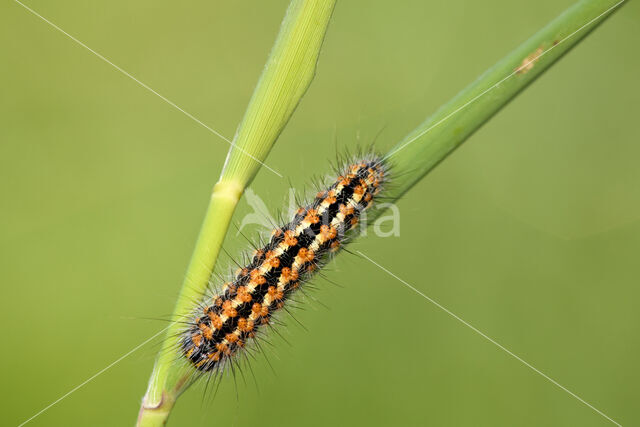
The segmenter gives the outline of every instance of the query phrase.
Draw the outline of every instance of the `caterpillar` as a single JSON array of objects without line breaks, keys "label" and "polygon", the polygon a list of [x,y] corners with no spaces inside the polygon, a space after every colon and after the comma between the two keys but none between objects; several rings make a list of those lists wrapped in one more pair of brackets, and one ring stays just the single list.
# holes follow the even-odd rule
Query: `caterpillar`
[{"label": "caterpillar", "polygon": [[298,289],[326,262],[327,258],[340,249],[353,233],[362,213],[371,207],[386,181],[387,166],[383,159],[375,155],[368,155],[343,167],[342,172],[326,190],[319,191],[312,202],[298,209],[293,219],[288,223],[276,228],[265,246],[255,251],[248,265],[238,270],[233,279],[223,285],[220,291],[207,296],[194,311],[179,339],[180,351],[193,367],[202,372],[213,371],[229,361],[256,336],[260,329],[269,323],[273,314],[284,307],[291,295]]}]

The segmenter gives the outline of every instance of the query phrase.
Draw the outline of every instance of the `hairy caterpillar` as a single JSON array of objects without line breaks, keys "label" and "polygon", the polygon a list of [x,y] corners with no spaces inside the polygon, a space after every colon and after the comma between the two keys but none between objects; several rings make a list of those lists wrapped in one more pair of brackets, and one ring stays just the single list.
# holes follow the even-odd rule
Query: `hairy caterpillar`
[{"label": "hairy caterpillar", "polygon": [[387,166],[383,159],[373,155],[369,155],[344,167],[341,174],[326,190],[318,192],[313,202],[304,207],[299,208],[292,221],[274,230],[267,244],[261,249],[256,250],[250,263],[240,270],[233,279],[222,287],[221,291],[207,297],[196,310],[179,339],[179,345],[184,356],[200,372],[211,371],[220,367],[255,337],[260,328],[269,323],[272,314],[283,307],[292,293],[308,280],[329,255],[337,251],[353,231],[362,213],[371,206],[387,180]]}]

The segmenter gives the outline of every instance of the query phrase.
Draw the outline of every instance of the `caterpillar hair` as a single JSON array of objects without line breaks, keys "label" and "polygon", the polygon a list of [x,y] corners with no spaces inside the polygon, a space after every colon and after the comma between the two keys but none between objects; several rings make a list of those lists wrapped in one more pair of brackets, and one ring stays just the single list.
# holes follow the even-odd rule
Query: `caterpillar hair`
[{"label": "caterpillar hair", "polygon": [[337,251],[356,233],[355,228],[362,213],[372,206],[386,182],[388,169],[386,161],[377,155],[369,154],[347,163],[341,170],[340,174],[328,188],[318,192],[312,202],[298,209],[291,221],[273,230],[270,239],[264,247],[255,251],[248,265],[238,270],[234,277],[217,292],[213,291],[200,302],[179,337],[179,346],[182,354],[197,371],[210,372],[223,368],[226,363],[233,363],[239,351],[256,339],[256,334],[269,323],[273,314],[284,307],[292,294],[298,289]]}]

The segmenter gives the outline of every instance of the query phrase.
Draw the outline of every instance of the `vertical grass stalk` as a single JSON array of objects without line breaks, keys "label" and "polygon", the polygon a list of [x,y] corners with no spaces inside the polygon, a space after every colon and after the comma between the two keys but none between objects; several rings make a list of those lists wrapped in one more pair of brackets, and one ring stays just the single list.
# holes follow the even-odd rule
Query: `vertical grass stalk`
[{"label": "vertical grass stalk", "polygon": [[[193,302],[201,297],[206,288],[235,208],[243,192],[255,175],[313,79],[317,61],[328,24],[335,4],[335,0],[292,0],[282,24],[278,36],[229,151],[220,179],[214,187],[210,203],[184,281],[174,312],[174,319],[178,320],[191,311]],[[175,362],[176,334],[180,329],[179,324],[171,324],[161,350],[157,357],[147,390],[142,402],[137,425],[141,427],[159,426],[164,425],[177,398],[187,387],[188,370]],[[265,165],[273,173],[279,173]]]}]

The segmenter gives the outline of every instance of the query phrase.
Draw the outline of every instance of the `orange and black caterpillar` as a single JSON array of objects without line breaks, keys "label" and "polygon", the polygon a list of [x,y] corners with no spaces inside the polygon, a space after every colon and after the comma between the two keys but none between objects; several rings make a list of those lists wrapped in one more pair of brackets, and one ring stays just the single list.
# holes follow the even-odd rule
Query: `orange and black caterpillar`
[{"label": "orange and black caterpillar", "polygon": [[386,180],[386,167],[384,161],[376,156],[369,156],[363,160],[349,164],[327,190],[318,192],[313,202],[299,209],[292,221],[274,230],[268,243],[261,249],[256,250],[250,263],[239,271],[231,282],[225,284],[220,292],[208,297],[198,308],[179,341],[182,353],[198,371],[212,371],[231,359],[237,352],[253,339],[261,326],[268,324],[273,313],[284,306],[293,292],[318,269],[330,254],[338,250],[358,222],[360,215],[371,206]]}]

